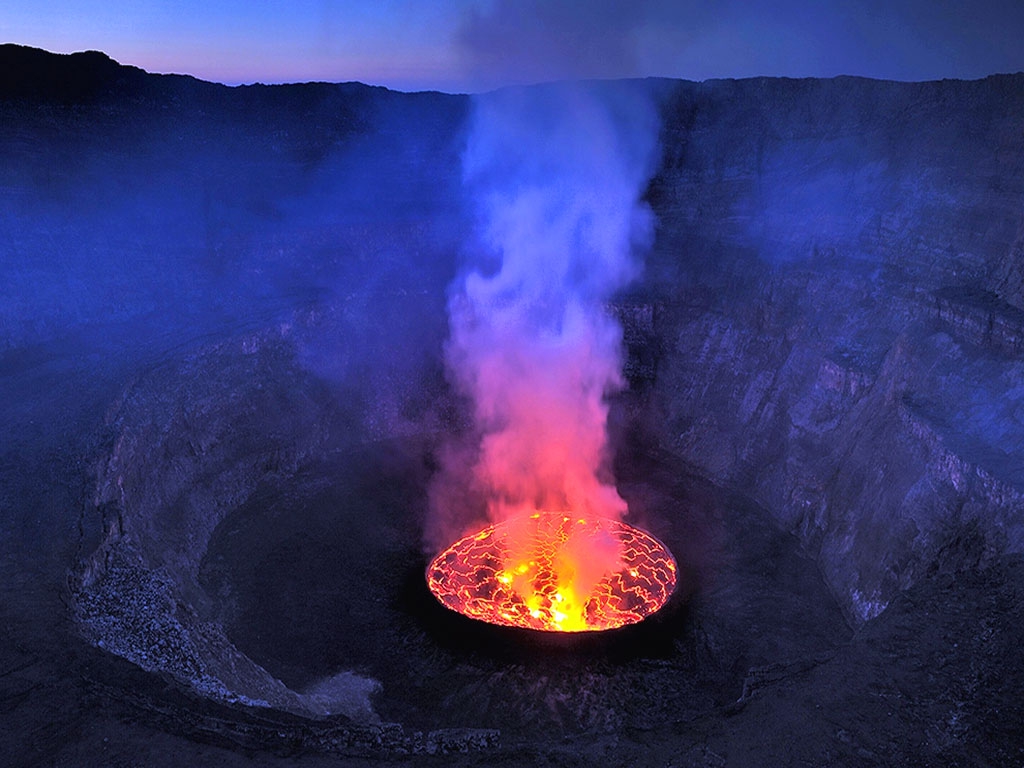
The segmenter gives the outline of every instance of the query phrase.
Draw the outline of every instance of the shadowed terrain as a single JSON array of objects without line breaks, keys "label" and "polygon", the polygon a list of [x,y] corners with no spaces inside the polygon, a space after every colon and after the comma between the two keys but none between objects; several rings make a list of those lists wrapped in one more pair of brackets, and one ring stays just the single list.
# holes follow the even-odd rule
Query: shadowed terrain
[{"label": "shadowed terrain", "polygon": [[357,84],[227,87],[120,66],[100,53],[65,56],[0,45],[0,618],[0,725],[0,762],[12,765],[270,765],[367,764],[556,765],[1012,765],[1021,761],[1024,511],[1024,74],[918,84],[857,79],[630,82],[659,104],[661,160],[645,194],[657,224],[644,275],[607,307],[624,325],[628,389],[611,398],[611,431],[618,489],[637,522],[668,544],[680,565],[680,587],[665,611],[631,629],[566,640],[480,625],[443,610],[424,585],[426,492],[445,437],[467,429],[466,407],[445,378],[446,290],[478,243],[459,173],[469,97],[396,93]]}]

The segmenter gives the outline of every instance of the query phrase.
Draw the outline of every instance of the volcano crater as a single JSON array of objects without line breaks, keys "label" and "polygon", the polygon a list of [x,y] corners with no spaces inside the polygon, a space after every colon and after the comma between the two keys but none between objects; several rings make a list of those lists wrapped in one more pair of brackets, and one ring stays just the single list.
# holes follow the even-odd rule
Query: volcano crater
[{"label": "volcano crater", "polygon": [[[699,477],[689,466],[639,436],[628,395],[612,407],[619,449],[615,472],[633,519],[658,535],[680,562],[679,586],[665,610],[633,627],[570,637],[485,625],[444,609],[427,591],[421,532],[433,459],[451,403],[442,380],[419,379],[415,385],[428,408],[415,411],[404,392],[374,381],[355,399],[299,363],[309,328],[298,322],[231,339],[165,362],[131,385],[110,411],[108,448],[98,463],[97,518],[84,532],[82,564],[73,581],[75,619],[85,638],[215,707],[230,740],[253,732],[252,712],[297,718],[301,726],[269,725],[261,738],[272,746],[286,732],[313,750],[424,750],[424,733],[454,749],[502,743],[535,743],[538,732],[557,738],[620,732],[702,718],[742,699],[749,669],[824,654],[850,636],[844,617],[796,538],[777,529],[753,501]],[[155,692],[143,708],[159,712],[167,695]]]}]

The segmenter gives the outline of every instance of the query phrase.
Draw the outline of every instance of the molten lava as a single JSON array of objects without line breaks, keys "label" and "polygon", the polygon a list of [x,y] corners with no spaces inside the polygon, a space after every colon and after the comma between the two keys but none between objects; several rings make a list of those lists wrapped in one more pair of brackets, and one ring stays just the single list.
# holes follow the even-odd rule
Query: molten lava
[{"label": "molten lava", "polygon": [[646,532],[621,522],[601,518],[588,520],[560,512],[539,512],[525,518],[507,520],[460,539],[434,558],[426,572],[430,590],[445,606],[472,618],[495,624],[548,631],[575,632],[604,630],[638,622],[663,607],[676,585],[676,562],[666,547]]}]

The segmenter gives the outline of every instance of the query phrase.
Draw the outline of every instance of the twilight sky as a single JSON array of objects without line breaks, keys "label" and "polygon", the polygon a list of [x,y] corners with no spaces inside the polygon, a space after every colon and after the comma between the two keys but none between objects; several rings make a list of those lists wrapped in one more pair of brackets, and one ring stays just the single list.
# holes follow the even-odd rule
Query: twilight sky
[{"label": "twilight sky", "polygon": [[609,0],[5,0],[0,15],[0,40],[64,52],[93,49],[154,72],[178,72],[225,83],[357,80],[407,90],[477,91],[505,84],[589,77],[606,78],[654,75],[699,80],[716,77],[857,75],[902,80],[981,77],[991,73],[1024,71],[1024,0]]}]

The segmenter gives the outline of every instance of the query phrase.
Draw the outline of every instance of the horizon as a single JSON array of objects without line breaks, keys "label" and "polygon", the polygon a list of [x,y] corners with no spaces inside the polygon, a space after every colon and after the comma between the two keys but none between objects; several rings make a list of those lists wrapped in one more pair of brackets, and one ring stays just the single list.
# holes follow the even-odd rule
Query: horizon
[{"label": "horizon", "polygon": [[699,82],[762,77],[827,79],[842,76],[909,82],[980,79],[990,75],[1024,73],[1024,4],[995,0],[976,3],[915,0],[854,0],[841,8],[821,6],[805,0],[717,4],[714,8],[657,0],[544,3],[540,0],[456,0],[441,7],[409,0],[350,2],[343,8],[323,0],[297,0],[286,12],[233,0],[179,3],[172,9],[155,2],[72,2],[68,0],[13,0],[0,27],[0,36],[10,43],[65,54],[95,50],[122,64],[157,74],[181,74],[224,85],[361,82],[400,91],[482,92],[508,86],[562,81],[661,78]]},{"label": "horizon", "polygon": [[1024,76],[1024,68],[1016,71],[994,72],[974,77],[945,77],[920,80],[906,80],[850,74],[839,74],[823,76],[753,75],[734,77],[710,77],[700,80],[678,77],[656,75],[554,80],[497,86],[489,91],[459,91],[430,88],[404,90],[386,85],[358,80],[321,80],[257,81],[232,83],[211,80],[186,72],[155,72],[129,62],[120,61],[105,51],[93,48],[65,52],[55,51],[8,41],[0,42],[0,47],[12,46],[53,56],[69,57],[91,54],[101,55],[117,66],[137,69],[147,75],[190,78],[199,82],[231,88],[294,86],[303,85],[356,85],[372,88],[381,88],[398,93],[438,93],[455,96],[481,94],[511,88],[529,88],[562,83],[615,82],[662,80],[694,83],[735,82],[754,80],[819,80],[824,81],[845,79],[907,84],[950,82],[979,82],[992,78]]}]

